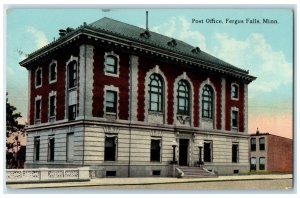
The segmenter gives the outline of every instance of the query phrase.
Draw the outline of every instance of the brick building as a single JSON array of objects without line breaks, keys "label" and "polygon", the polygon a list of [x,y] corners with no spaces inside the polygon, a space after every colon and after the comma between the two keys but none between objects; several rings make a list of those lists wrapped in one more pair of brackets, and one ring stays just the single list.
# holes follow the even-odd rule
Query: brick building
[{"label": "brick building", "polygon": [[293,170],[293,141],[294,140],[274,135],[267,133],[259,133],[257,130],[256,134],[251,134],[249,141],[250,165],[250,170],[255,171],[260,171],[281,172],[287,172],[291,173]]},{"label": "brick building", "polygon": [[89,25],[85,23],[76,29],[60,30],[60,38],[31,54],[19,64],[28,69],[29,89],[28,129],[27,127],[28,140],[26,160],[26,167],[56,167],[89,166],[96,170],[99,177],[115,175],[121,177],[135,176],[168,175],[168,167],[171,161],[181,166],[194,166],[203,162],[206,168],[218,171],[219,174],[229,174],[243,170],[249,170],[248,152],[247,113],[248,84],[256,78],[249,73],[208,54],[198,48],[181,41],[157,33],[108,18],[103,18]]}]

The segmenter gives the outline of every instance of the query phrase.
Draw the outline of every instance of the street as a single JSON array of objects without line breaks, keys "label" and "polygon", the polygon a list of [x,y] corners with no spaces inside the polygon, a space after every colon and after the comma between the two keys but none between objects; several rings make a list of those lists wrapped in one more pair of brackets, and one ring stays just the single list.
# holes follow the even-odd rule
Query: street
[{"label": "street", "polygon": [[90,189],[103,189],[107,190],[114,189],[112,190],[121,189],[126,189],[131,190],[136,189],[143,190],[292,190],[292,179],[277,179],[273,180],[255,180],[233,181],[221,181],[199,182],[179,183],[157,184],[135,185],[115,185],[99,186],[69,187],[67,188]]}]

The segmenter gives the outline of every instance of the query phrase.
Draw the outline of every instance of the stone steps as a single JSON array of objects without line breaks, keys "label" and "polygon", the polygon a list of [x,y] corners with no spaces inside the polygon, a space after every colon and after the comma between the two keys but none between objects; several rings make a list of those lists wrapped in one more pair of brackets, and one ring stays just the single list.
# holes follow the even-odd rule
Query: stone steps
[{"label": "stone steps", "polygon": [[203,169],[204,168],[196,167],[191,167],[179,166],[181,167],[177,167],[184,173],[184,176],[182,177],[186,178],[190,177],[197,178],[204,178],[217,177],[217,175],[215,173],[209,172]]}]

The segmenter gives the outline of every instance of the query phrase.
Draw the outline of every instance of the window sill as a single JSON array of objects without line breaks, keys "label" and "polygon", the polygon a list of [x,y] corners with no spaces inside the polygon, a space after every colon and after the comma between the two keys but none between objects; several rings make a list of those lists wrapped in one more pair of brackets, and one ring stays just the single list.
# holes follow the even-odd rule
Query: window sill
[{"label": "window sill", "polygon": [[106,77],[107,76],[119,78],[119,74],[117,74],[105,72]]},{"label": "window sill", "polygon": [[42,87],[42,83],[41,85],[35,85],[35,89]]},{"label": "window sill", "polygon": [[156,111],[148,110],[148,114],[159,115],[164,115],[164,113],[159,111]]},{"label": "window sill", "polygon": [[231,100],[238,101],[240,99],[238,98],[232,98],[231,96]]},{"label": "window sill", "polygon": [[57,81],[57,79],[51,81],[49,81],[49,84],[56,83]]},{"label": "window sill", "polygon": [[202,116],[202,121],[211,122],[213,122],[213,119],[211,118],[203,118]]}]

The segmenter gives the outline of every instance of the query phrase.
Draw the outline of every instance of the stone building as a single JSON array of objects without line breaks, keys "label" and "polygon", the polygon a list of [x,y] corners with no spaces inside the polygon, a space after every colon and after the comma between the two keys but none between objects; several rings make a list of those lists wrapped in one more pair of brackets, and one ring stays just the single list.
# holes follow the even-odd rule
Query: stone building
[{"label": "stone building", "polygon": [[267,133],[261,133],[260,134],[258,130],[255,134],[250,135],[249,143],[250,163],[250,171],[262,171],[277,172],[281,172],[292,173],[293,169],[293,140],[288,138],[278,136]]},{"label": "stone building", "polygon": [[192,167],[201,164],[207,169],[216,171],[220,174],[230,174],[249,169],[247,115],[248,84],[255,79],[248,71],[236,67],[206,53],[199,48],[178,40],[141,28],[108,18],[103,18],[93,23],[84,24],[76,29],[69,28],[60,31],[60,38],[31,54],[19,64],[28,69],[29,91],[28,117],[26,167],[71,167],[88,166],[96,170],[99,177],[111,176],[126,177],[152,176],[153,175],[168,176],[169,163]]}]

